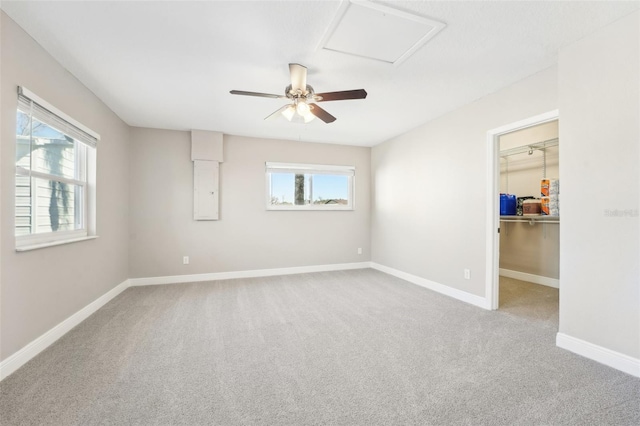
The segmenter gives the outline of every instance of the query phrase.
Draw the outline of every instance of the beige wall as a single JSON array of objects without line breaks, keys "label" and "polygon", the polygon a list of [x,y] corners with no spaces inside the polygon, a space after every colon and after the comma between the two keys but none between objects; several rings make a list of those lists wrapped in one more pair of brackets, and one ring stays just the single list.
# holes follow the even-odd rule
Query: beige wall
[{"label": "beige wall", "polygon": [[[372,261],[483,297],[485,292],[486,236],[487,131],[517,121],[557,108],[556,77],[557,69],[552,67],[473,103],[440,117],[405,134],[375,147],[372,152],[373,199],[372,222]],[[471,280],[465,280],[463,273],[464,268],[471,269]]]},{"label": "beige wall", "polygon": [[509,223],[502,222],[500,226],[500,252],[499,267],[503,269],[556,279],[560,279],[559,260],[560,256],[559,245],[559,225],[554,223],[535,223],[531,225],[527,222]]},{"label": "beige wall", "polygon": [[[637,12],[561,50],[559,58],[560,154],[562,165],[560,171],[562,202],[561,247],[560,332],[640,359],[640,319],[639,220],[638,216],[640,184],[639,160],[640,120],[640,30],[640,13]],[[622,212],[623,216],[608,216],[607,210]]]},{"label": "beige wall", "polygon": [[[370,148],[250,138],[224,135],[224,161],[220,166],[220,221],[193,221],[193,167],[190,157],[190,132],[133,128],[131,149],[130,246],[130,274],[131,278],[234,271],[370,261],[370,203],[369,199]],[[356,211],[265,211],[265,165],[266,161],[350,165],[356,165]],[[181,258],[186,255],[190,256],[190,265],[183,265]],[[363,248],[363,255],[357,255],[357,247]]]},{"label": "beige wall", "polygon": [[[500,268],[556,279],[559,279],[559,225],[538,223],[531,225],[525,222],[514,223],[502,222],[500,237]],[[501,159],[500,192],[514,194],[518,196],[531,196],[540,197],[540,180],[543,176],[543,155],[541,151],[534,151],[532,155],[525,153],[508,156],[508,165],[505,157]],[[512,148],[553,139],[558,137],[558,120],[504,135],[499,138],[500,150]],[[559,150],[557,146],[546,149],[546,177],[558,178],[559,174]]]},{"label": "beige wall", "polygon": [[[129,127],[124,123],[74,77],[63,68],[2,11],[1,16],[1,83],[0,87],[1,135],[1,210],[0,341],[0,359],[5,359],[33,340],[128,278],[128,201],[129,167],[128,155]],[[100,134],[102,138],[97,151],[97,231],[100,239],[17,253],[14,246],[14,218],[15,128],[18,85],[23,85],[64,112]]]}]

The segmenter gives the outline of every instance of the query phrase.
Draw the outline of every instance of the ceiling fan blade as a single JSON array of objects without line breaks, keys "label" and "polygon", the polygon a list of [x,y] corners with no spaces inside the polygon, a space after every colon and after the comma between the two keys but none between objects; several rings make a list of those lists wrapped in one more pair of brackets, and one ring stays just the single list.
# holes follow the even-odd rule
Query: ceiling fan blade
[{"label": "ceiling fan blade", "polygon": [[291,104],[287,104],[285,105],[274,112],[265,118],[264,120],[269,120],[274,118],[281,114],[282,112],[291,107]]},{"label": "ceiling fan blade", "polygon": [[310,112],[317,117],[326,123],[330,123],[335,122],[336,118],[330,114],[328,112],[317,105],[312,103]]},{"label": "ceiling fan blade", "polygon": [[363,89],[359,89],[355,90],[341,91],[333,92],[319,93],[314,96],[323,98],[321,99],[317,99],[316,102],[333,101],[340,100],[359,99],[363,99],[367,97],[367,92]]},{"label": "ceiling fan blade", "polygon": [[280,99],[287,99],[286,96],[271,94],[255,92],[242,91],[236,90],[231,90],[230,93],[236,95],[254,96],[258,97],[262,97]]},{"label": "ceiling fan blade", "polygon": [[295,91],[299,89],[303,94],[306,90],[307,82],[307,68],[302,65],[294,63],[290,63],[289,66],[291,78],[291,82],[292,90]]}]

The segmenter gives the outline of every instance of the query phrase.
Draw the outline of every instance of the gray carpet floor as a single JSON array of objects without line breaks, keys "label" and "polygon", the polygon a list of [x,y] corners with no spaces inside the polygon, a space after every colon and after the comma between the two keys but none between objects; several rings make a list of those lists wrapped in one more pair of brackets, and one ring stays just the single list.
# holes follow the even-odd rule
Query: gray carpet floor
[{"label": "gray carpet floor", "polygon": [[558,289],[501,276],[499,283],[500,287],[499,296],[499,308],[502,312],[517,316],[534,321],[537,326],[544,326],[553,328],[556,333],[558,331],[559,311],[559,291]]},{"label": "gray carpet floor", "polygon": [[[0,384],[0,424],[5,425],[172,425],[581,425],[640,425],[640,380],[555,347],[558,314],[552,308],[524,309],[521,294],[536,295],[530,284],[519,282],[501,283],[501,309],[492,313],[435,293],[374,270],[357,270],[187,284],[129,288],[85,321]],[[538,305],[557,303],[557,289],[554,297],[539,296]]]}]

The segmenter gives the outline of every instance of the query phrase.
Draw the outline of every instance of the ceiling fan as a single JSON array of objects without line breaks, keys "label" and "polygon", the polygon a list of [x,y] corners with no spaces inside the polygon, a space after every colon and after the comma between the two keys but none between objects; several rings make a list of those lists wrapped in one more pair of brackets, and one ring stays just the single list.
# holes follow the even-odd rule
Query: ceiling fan
[{"label": "ceiling fan", "polygon": [[313,88],[307,84],[307,68],[299,64],[294,63],[290,63],[289,67],[291,78],[291,84],[285,88],[285,95],[281,95],[253,92],[235,90],[231,90],[230,93],[236,95],[254,96],[281,99],[287,99],[292,102],[284,106],[265,118],[265,120],[281,114],[290,121],[298,121],[300,117],[306,124],[317,117],[326,123],[334,122],[336,118],[316,104],[320,102],[355,99],[365,99],[368,93],[363,89],[320,93],[316,94]]}]

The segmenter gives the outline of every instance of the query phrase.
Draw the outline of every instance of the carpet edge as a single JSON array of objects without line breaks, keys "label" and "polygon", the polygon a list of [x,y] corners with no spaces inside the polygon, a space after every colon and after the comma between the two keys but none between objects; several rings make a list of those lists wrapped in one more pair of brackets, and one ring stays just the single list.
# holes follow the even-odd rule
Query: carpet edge
[{"label": "carpet edge", "polygon": [[501,268],[499,268],[499,275],[502,276],[529,282],[554,288],[559,288],[559,279],[517,271]]},{"label": "carpet edge", "polygon": [[362,262],[319,265],[252,270],[221,272],[181,275],[135,278],[129,278],[130,286],[160,285],[222,280],[227,279],[250,278],[318,272],[321,272],[361,269],[371,268],[371,262],[366,261]]},{"label": "carpet edge", "polygon": [[371,262],[371,268],[389,274],[417,285],[464,302],[488,310],[492,310],[489,301],[485,298],[439,283],[402,271],[374,262]]}]

